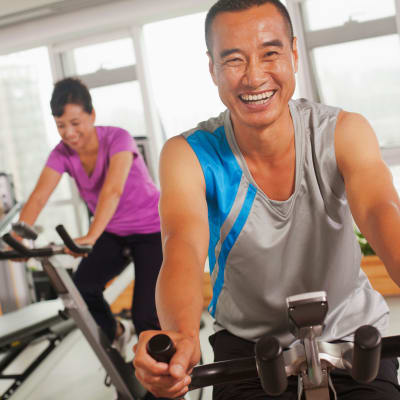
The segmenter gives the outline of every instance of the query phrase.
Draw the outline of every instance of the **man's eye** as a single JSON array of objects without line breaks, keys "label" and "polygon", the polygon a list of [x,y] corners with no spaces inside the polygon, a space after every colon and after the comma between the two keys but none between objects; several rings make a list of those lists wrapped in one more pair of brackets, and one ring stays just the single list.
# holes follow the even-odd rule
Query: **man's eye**
[{"label": "man's eye", "polygon": [[279,53],[275,51],[272,51],[265,53],[266,58],[267,57],[271,57],[279,55],[277,54]]},{"label": "man's eye", "polygon": [[226,62],[225,63],[229,65],[236,65],[242,63],[242,59],[238,58],[233,58],[226,60]]}]

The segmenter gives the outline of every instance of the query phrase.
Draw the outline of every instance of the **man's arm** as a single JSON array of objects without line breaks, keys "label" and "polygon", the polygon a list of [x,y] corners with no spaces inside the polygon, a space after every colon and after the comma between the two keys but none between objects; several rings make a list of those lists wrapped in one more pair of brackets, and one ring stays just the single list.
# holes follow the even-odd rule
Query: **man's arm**
[{"label": "man's arm", "polygon": [[177,350],[169,366],[155,362],[146,353],[145,346],[148,340],[157,332],[153,331],[142,334],[137,347],[135,361],[136,375],[149,390],[158,397],[169,397],[173,398],[181,396],[187,391],[187,386],[190,381],[188,375],[189,371],[198,361],[200,356],[199,337],[200,320],[203,307],[203,297],[202,293],[204,266],[207,255],[209,239],[208,216],[205,194],[205,183],[200,165],[193,151],[183,137],[175,137],[167,142],[163,149],[160,160],[160,181],[161,187],[160,210],[163,244],[163,263],[156,287],[156,301],[158,314],[162,329],[167,331],[174,341]]},{"label": "man's arm", "polygon": [[350,208],[356,223],[359,228],[385,265],[392,279],[400,286],[400,200],[393,183],[392,175],[382,159],[377,139],[370,125],[361,115],[343,112],[339,116],[335,134],[335,148],[338,167],[344,179]]}]

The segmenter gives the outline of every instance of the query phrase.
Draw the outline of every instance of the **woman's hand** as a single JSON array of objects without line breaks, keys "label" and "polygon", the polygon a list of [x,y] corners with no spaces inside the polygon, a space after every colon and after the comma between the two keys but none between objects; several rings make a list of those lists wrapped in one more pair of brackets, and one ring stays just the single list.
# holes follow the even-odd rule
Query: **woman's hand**
[{"label": "woman's hand", "polygon": [[[97,238],[93,238],[93,237],[89,235],[86,235],[73,240],[78,245],[85,245],[94,246],[95,242],[96,242]],[[79,257],[87,257],[88,253],[83,254],[79,254],[71,251],[71,250],[66,247],[65,248],[65,253],[70,255],[76,258]]]},{"label": "woman's hand", "polygon": [[[178,398],[183,397],[188,390],[188,386],[191,381],[190,374],[193,368],[200,360],[200,348],[199,339],[179,333],[170,331],[145,331],[140,334],[138,343],[134,346],[135,356],[134,360],[135,372],[138,379],[148,391],[157,397]],[[176,350],[169,364],[158,362],[149,355],[146,347],[149,340],[154,336],[161,333],[167,334],[173,340]]]}]

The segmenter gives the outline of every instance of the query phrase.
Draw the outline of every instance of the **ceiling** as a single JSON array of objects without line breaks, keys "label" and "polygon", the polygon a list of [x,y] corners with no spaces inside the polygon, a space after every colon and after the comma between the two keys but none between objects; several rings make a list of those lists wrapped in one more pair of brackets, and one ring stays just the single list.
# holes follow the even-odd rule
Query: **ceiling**
[{"label": "ceiling", "polygon": [[102,4],[118,2],[120,0],[0,0],[0,27],[3,27],[44,17],[62,14],[90,7],[95,7]]}]

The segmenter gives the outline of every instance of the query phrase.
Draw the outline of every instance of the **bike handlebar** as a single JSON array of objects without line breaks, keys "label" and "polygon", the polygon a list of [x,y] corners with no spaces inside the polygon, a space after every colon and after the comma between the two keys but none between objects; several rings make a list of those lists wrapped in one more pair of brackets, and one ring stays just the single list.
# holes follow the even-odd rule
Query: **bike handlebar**
[{"label": "bike handlebar", "polygon": [[[24,244],[17,240],[11,235],[7,233],[1,237],[8,245],[14,249],[14,251],[10,251],[0,252],[0,259],[15,259],[23,257],[48,257],[59,254],[65,254],[65,248],[61,245],[55,245],[39,248],[27,248]],[[92,246],[87,245],[83,246],[76,244],[62,225],[58,225],[56,229],[67,248],[71,251],[77,254],[85,254],[91,252]]]},{"label": "bike handlebar", "polygon": [[91,251],[92,250],[92,246],[88,245],[81,246],[74,242],[74,241],[68,233],[64,226],[60,224],[56,228],[56,230],[59,235],[68,249],[77,254],[85,254]]},{"label": "bike handlebar", "polygon": [[10,250],[12,251],[0,251],[0,260],[8,260],[21,258],[21,254],[18,252],[14,250]]},{"label": "bike handlebar", "polygon": [[[292,374],[292,368],[285,368],[284,359],[284,354],[291,349],[283,351],[277,339],[271,336],[264,336],[258,341],[255,348],[255,357],[251,357],[218,362],[195,367],[192,372],[189,390],[197,389],[218,384],[224,384],[246,379],[259,377],[266,393],[270,395],[278,395],[284,392],[287,386],[287,376]],[[379,368],[380,358],[400,357],[400,336],[382,338],[373,326],[361,326],[356,332],[354,345],[352,351],[352,361],[349,368],[354,379],[360,382],[369,382],[375,378]],[[160,334],[152,337],[147,346],[148,353],[157,360],[163,362],[169,362],[175,351],[172,340],[166,335]],[[349,343],[335,343],[330,346],[340,346]],[[341,357],[346,358],[340,350]]]}]

